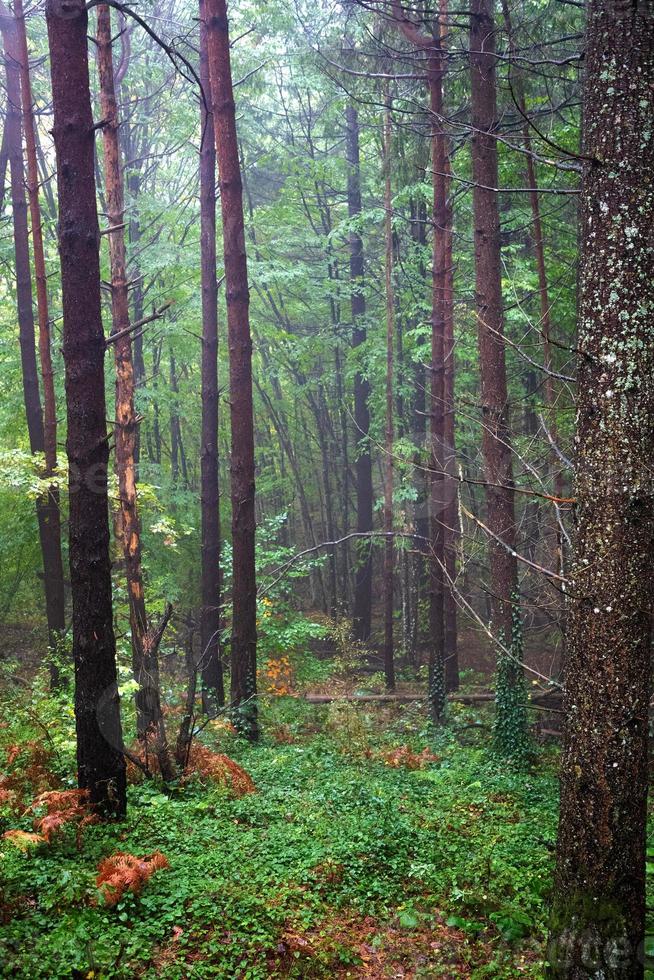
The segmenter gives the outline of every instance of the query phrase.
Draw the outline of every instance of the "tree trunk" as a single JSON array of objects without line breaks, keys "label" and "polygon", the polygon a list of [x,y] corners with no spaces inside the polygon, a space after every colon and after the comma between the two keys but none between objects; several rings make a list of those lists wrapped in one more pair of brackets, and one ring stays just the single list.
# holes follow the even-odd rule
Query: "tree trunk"
[{"label": "tree trunk", "polygon": [[[428,548],[429,526],[428,503],[429,475],[423,463],[427,439],[427,391],[426,378],[425,355],[422,351],[414,369],[415,396],[413,404],[415,440],[419,448],[416,454],[417,472],[417,496],[414,512],[415,529],[417,538],[415,549],[415,586],[412,599],[413,636],[412,634],[411,660],[415,663],[421,632],[420,614],[422,605],[428,599]],[[427,219],[425,202],[420,198],[412,207],[411,233],[419,256],[419,280],[420,286],[427,273],[422,256],[426,240]],[[419,342],[421,348],[426,346],[426,340],[422,337]],[[420,322],[418,317],[415,326]]]},{"label": "tree trunk", "polygon": [[172,481],[176,485],[179,481],[181,472],[181,483],[187,489],[189,484],[185,450],[183,443],[181,421],[179,411],[180,407],[179,398],[179,390],[176,360],[172,347],[169,350],[169,370],[170,388],[172,395],[170,410],[171,470]]},{"label": "tree trunk", "polygon": [[108,447],[104,379],[105,342],[101,316],[99,237],[93,162],[94,136],[89,87],[87,44],[88,17],[83,0],[47,0],[46,13],[50,51],[59,210],[59,243],[62,281],[63,333],[68,428],[70,573],[73,604],[73,642],[78,775],[79,787],[88,790],[92,804],[105,815],[124,815],[126,807],[125,775],[113,629],[107,483]]},{"label": "tree trunk", "polygon": [[[357,534],[368,534],[373,529],[373,506],[372,465],[368,440],[370,421],[368,402],[371,387],[359,364],[354,377],[354,417],[356,432],[356,482]],[[355,547],[357,552],[353,617],[354,638],[364,643],[370,638],[372,593],[372,552],[370,539],[363,538]],[[352,230],[349,236],[351,293],[351,308],[353,324],[352,346],[355,350],[366,341],[366,329],[364,321],[366,306],[364,291],[364,261],[363,242],[359,232]],[[348,167],[347,182],[348,213],[351,220],[357,218],[361,211],[359,129],[357,109],[351,104],[346,107],[346,155]]]},{"label": "tree trunk", "polygon": [[[22,0],[15,0],[15,22],[0,8],[4,24],[7,83],[7,113],[5,136],[10,157],[21,350],[30,443],[34,450],[44,450],[45,464],[42,476],[46,479],[55,473],[57,465],[57,420],[50,343],[47,284],[38,193],[39,182],[29,64]],[[44,572],[44,585],[50,652],[54,656],[50,663],[51,686],[56,687],[60,681],[56,658],[65,630],[65,600],[58,487],[53,483],[36,505]],[[44,416],[42,420],[34,348],[34,328],[30,276],[27,221],[23,185],[23,164],[20,134],[22,101],[27,167],[27,184],[32,236],[39,330],[39,350],[44,402]]]},{"label": "tree trunk", "polygon": [[498,694],[496,711],[495,744],[501,754],[518,757],[524,753],[526,737],[526,712],[520,705],[524,700],[522,666],[517,663],[521,642],[519,611],[517,563],[515,555],[516,532],[503,321],[501,249],[499,215],[496,189],[498,185],[497,145],[494,133],[497,127],[496,98],[495,33],[493,18],[493,0],[472,0],[470,38],[471,94],[473,135],[472,148],[474,232],[478,345],[481,380],[482,444],[486,484],[487,524],[493,535],[488,541],[493,632],[504,648],[512,650],[510,655],[500,652],[498,656]]},{"label": "tree trunk", "polygon": [[447,185],[445,176],[446,136],[443,130],[443,60],[439,37],[428,60],[428,75],[432,136],[433,228],[432,286],[432,317],[429,414],[430,420],[430,463],[431,467],[429,508],[431,549],[429,569],[430,579],[430,647],[429,692],[430,713],[433,721],[440,721],[445,707],[445,632],[444,609],[445,524],[446,517],[444,432],[445,420],[445,350],[444,307],[446,267]]},{"label": "tree trunk", "polygon": [[447,6],[443,1],[435,35],[423,33],[406,13],[399,2],[393,1],[393,15],[399,28],[411,43],[425,52],[427,81],[430,99],[431,154],[433,199],[432,215],[433,231],[432,272],[432,318],[429,410],[430,426],[429,529],[431,553],[429,557],[429,618],[430,622],[429,701],[432,720],[439,721],[446,705],[445,628],[444,574],[445,570],[445,526],[447,515],[445,468],[445,303],[447,290],[448,228],[451,224],[447,198],[447,139],[443,126],[443,77],[445,69],[442,44]]},{"label": "tree trunk", "polygon": [[[446,482],[444,519],[445,529],[444,554],[446,581],[444,592],[444,632],[445,686],[448,693],[459,690],[458,640],[457,635],[457,608],[453,583],[457,573],[456,567],[458,515],[458,483],[456,476],[455,411],[454,388],[455,371],[453,261],[453,220],[451,203],[448,196],[446,204],[445,253],[445,289],[443,302],[444,359],[444,442]],[[450,174],[449,148],[447,144],[445,155],[445,174]]]},{"label": "tree trunk", "polygon": [[394,429],[394,339],[395,325],[393,267],[392,189],[391,180],[392,123],[390,98],[386,89],[383,140],[385,185],[384,190],[386,336],[386,400],[384,480],[384,530],[386,535],[384,545],[383,589],[384,597],[384,671],[387,690],[393,691],[395,687],[393,628],[393,601],[394,597],[393,580],[394,570],[393,513],[393,475]]},{"label": "tree trunk", "polygon": [[548,976],[558,978],[602,977],[606,980],[632,980],[643,976],[645,921],[645,867],[652,598],[654,567],[654,500],[650,457],[654,443],[654,350],[651,333],[654,281],[651,273],[654,152],[651,83],[654,72],[654,14],[650,5],[591,0],[588,15],[583,112],[585,122],[580,273],[578,408],[576,470],[577,526],[569,594],[566,718],[561,767],[561,804]]},{"label": "tree trunk", "polygon": [[256,701],[256,585],[255,558],[255,479],[252,374],[252,349],[249,320],[249,296],[241,179],[230,58],[226,0],[206,0],[209,65],[222,215],[230,373],[232,537],[233,559],[233,597],[231,651],[231,698],[241,728],[252,741],[259,737]]},{"label": "tree trunk", "polygon": [[119,118],[115,93],[110,6],[102,4],[97,7],[97,41],[101,112],[104,121],[103,132],[104,167],[107,215],[110,230],[109,241],[111,280],[112,333],[119,336],[113,343],[116,376],[115,391],[115,462],[118,480],[121,543],[126,574],[134,671],[139,687],[136,697],[138,737],[143,740],[151,739],[163,778],[169,780],[173,776],[161,706],[159,675],[158,644],[154,644],[148,630],[141,560],[141,536],[138,510],[135,455],[138,424],[134,403],[135,387],[131,335],[123,332],[129,329],[129,306],[124,229],[122,225],[125,215],[122,166],[118,137]]},{"label": "tree trunk", "polygon": [[218,294],[216,256],[216,156],[213,117],[209,107],[211,97],[207,45],[207,31],[204,0],[199,1],[200,35],[200,78],[208,105],[201,99],[200,200],[201,236],[202,339],[201,508],[201,611],[200,634],[201,643],[203,706],[206,713],[215,713],[215,707],[225,705],[220,629],[222,621],[221,604],[222,598],[220,509],[218,455]]}]

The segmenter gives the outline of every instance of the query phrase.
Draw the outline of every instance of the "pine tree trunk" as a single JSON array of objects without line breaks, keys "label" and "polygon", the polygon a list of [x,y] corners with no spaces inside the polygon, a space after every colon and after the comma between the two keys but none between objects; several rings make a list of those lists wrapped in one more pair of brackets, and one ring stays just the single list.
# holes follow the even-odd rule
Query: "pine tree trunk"
[{"label": "pine tree trunk", "polygon": [[472,0],[470,38],[471,89],[473,134],[472,147],[474,234],[479,363],[481,376],[482,444],[486,485],[487,522],[492,535],[488,543],[493,634],[512,655],[498,654],[498,696],[496,706],[495,742],[498,750],[507,755],[522,754],[526,718],[518,707],[524,699],[518,692],[523,681],[523,669],[517,661],[521,638],[517,603],[518,587],[512,458],[504,340],[500,227],[497,197],[498,178],[497,145],[494,133],[497,127],[495,33],[493,18],[493,0]]},{"label": "pine tree trunk", "polygon": [[161,705],[158,648],[149,634],[141,560],[141,533],[138,509],[135,456],[138,425],[135,409],[135,385],[131,333],[125,333],[130,324],[125,239],[123,224],[125,214],[122,167],[118,137],[119,119],[115,92],[110,7],[102,3],[97,9],[97,43],[103,135],[104,167],[107,215],[110,231],[109,242],[111,278],[112,334],[119,335],[113,343],[116,376],[115,391],[115,462],[118,481],[121,544],[126,574],[134,673],[139,686],[136,697],[137,715],[137,732],[140,739],[151,739],[163,778],[169,780],[173,777]]},{"label": "pine tree trunk", "polygon": [[216,256],[216,156],[213,117],[210,109],[211,93],[207,47],[207,31],[204,0],[199,1],[200,33],[200,77],[207,104],[201,98],[200,187],[202,320],[203,326],[202,367],[201,496],[202,547],[201,564],[201,621],[200,625],[203,702],[205,712],[214,714],[216,706],[225,705],[220,631],[222,619],[221,539],[218,457],[218,294]]},{"label": "pine tree trunk", "polygon": [[94,176],[94,133],[90,99],[87,47],[88,16],[83,0],[67,0],[64,10],[59,0],[47,0],[46,13],[50,51],[59,210],[59,233],[64,331],[63,336],[68,427],[70,572],[73,604],[73,641],[78,777],[80,787],[88,790],[93,804],[105,815],[123,815],[126,808],[125,775],[113,630],[107,482],[108,448],[104,379],[105,338],[102,330],[99,256],[99,235]]},{"label": "pine tree trunk", "polygon": [[445,495],[445,339],[444,304],[446,281],[447,187],[445,174],[447,143],[443,127],[443,59],[439,38],[428,60],[428,80],[430,96],[431,153],[433,198],[432,301],[430,388],[429,412],[430,422],[430,499],[429,503],[431,552],[429,558],[430,594],[430,638],[429,695],[430,713],[433,721],[440,721],[445,707],[445,644],[444,593],[446,500]]},{"label": "pine tree trunk", "polygon": [[[451,203],[448,198],[446,205],[445,252],[445,287],[443,304],[444,357],[444,442],[446,482],[444,520],[445,527],[444,556],[446,579],[444,594],[444,633],[445,685],[448,693],[459,689],[459,674],[457,626],[457,608],[453,583],[457,575],[458,482],[456,476],[455,413],[454,384],[455,372],[454,316],[453,220]],[[450,174],[449,145],[445,154],[445,174]]]},{"label": "pine tree trunk", "polygon": [[249,319],[249,295],[241,178],[231,71],[226,0],[206,0],[209,65],[222,215],[230,374],[232,538],[233,558],[233,596],[231,650],[231,698],[233,706],[238,709],[237,720],[245,734],[254,741],[259,737],[256,701],[256,584],[255,561],[255,481],[252,382],[252,348]]},{"label": "pine tree trunk", "polygon": [[[446,452],[446,372],[445,361],[446,301],[448,297],[448,272],[452,257],[448,245],[451,238],[451,214],[448,205],[448,141],[443,126],[443,80],[445,69],[444,51],[442,40],[446,32],[447,2],[441,0],[437,29],[434,35],[421,31],[398,1],[393,1],[393,15],[399,28],[410,42],[425,53],[430,103],[433,244],[432,249],[432,280],[431,355],[429,397],[430,440],[429,505],[429,611],[430,633],[429,668],[429,696],[430,714],[433,721],[439,721],[445,708],[446,698],[445,551],[448,485],[445,478],[449,453]],[[451,319],[451,295],[448,311]]]},{"label": "pine tree trunk", "polygon": [[[19,0],[15,7],[16,19],[0,3],[0,24],[3,35],[6,73],[7,108],[4,137],[10,167],[19,333],[24,396],[31,452],[44,452],[45,466],[42,475],[46,479],[55,472],[57,464],[56,439],[56,411],[50,345],[46,276],[38,198],[38,176],[27,46],[22,6]],[[45,495],[37,500],[36,508],[43,565],[46,614],[51,655],[50,670],[51,687],[60,684],[56,657],[65,629],[65,600],[58,488],[53,484]],[[27,184],[31,219],[39,328],[39,348],[45,411],[42,417],[36,357],[27,214],[21,134],[21,100],[22,100],[27,162]]]},{"label": "pine tree trunk", "polygon": [[654,576],[654,494],[651,465],[654,436],[654,349],[651,332],[654,303],[651,218],[654,207],[654,110],[650,92],[654,69],[654,12],[651,5],[591,0],[587,30],[583,113],[585,122],[580,273],[578,396],[576,464],[577,525],[569,591],[565,709],[566,719],[561,765],[561,802],[556,876],[549,955],[549,977],[633,980],[644,973],[646,808],[648,780],[648,716],[651,670],[652,581]]},{"label": "pine tree trunk", "polygon": [[[368,402],[371,386],[361,370],[356,370],[354,381],[354,405],[355,439],[357,444],[355,470],[356,484],[357,534],[367,534],[373,530],[373,506],[372,465],[368,441],[370,421]],[[353,623],[354,638],[365,643],[370,638],[372,595],[372,552],[370,539],[363,538],[357,545]],[[352,346],[354,350],[366,341],[364,279],[365,274],[363,244],[360,234],[353,230],[349,234],[352,329]],[[361,214],[359,127],[357,109],[351,104],[346,107],[346,155],[348,167],[347,182],[348,212],[350,219],[355,219]]]},{"label": "pine tree trunk", "polygon": [[[532,215],[532,241],[537,271],[540,314],[540,331],[542,335],[543,365],[546,371],[543,380],[543,389],[549,433],[555,446],[558,442],[558,434],[556,414],[556,393],[552,371],[551,333],[552,329],[549,292],[536,168],[532,148],[532,137],[530,125],[526,118],[527,110],[523,73],[514,67],[513,72],[513,87],[517,104],[525,120],[522,128],[524,149],[526,153],[526,186],[531,189],[529,196]],[[552,446],[549,462],[554,494],[558,497],[565,496],[564,476],[560,460]],[[564,575],[564,539],[557,522],[555,538],[558,570]],[[509,40],[509,48],[512,54],[515,48],[510,10],[506,0],[502,0],[503,16]],[[561,620],[564,615],[561,609]]]},{"label": "pine tree trunk", "polygon": [[[423,602],[427,599],[429,584],[427,580],[429,523],[428,504],[429,474],[422,463],[427,434],[427,389],[425,361],[426,356],[422,353],[414,368],[415,395],[413,405],[415,441],[420,448],[416,455],[418,485],[414,516],[417,540],[415,550],[415,587],[412,599],[412,624],[411,657],[413,663],[416,659],[421,631],[420,615]],[[412,205],[411,233],[420,257],[418,266],[420,284],[427,274],[426,269],[422,260],[422,253],[426,244],[426,230],[427,220],[425,202],[421,199]],[[420,347],[426,346],[426,340],[420,339]],[[417,320],[414,326],[421,322]]]},{"label": "pine tree trunk", "polygon": [[386,687],[391,692],[395,687],[394,648],[393,628],[394,572],[393,509],[393,486],[394,418],[394,339],[395,327],[393,263],[392,193],[391,176],[392,126],[390,98],[386,89],[383,140],[385,185],[384,190],[386,336],[386,380],[385,450],[384,469],[384,552],[383,587],[384,595],[384,667]]}]

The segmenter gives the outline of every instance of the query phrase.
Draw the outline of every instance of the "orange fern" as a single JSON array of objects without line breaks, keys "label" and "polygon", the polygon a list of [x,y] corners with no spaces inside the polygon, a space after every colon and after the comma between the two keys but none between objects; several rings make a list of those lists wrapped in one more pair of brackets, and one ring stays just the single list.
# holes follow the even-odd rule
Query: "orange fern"
[{"label": "orange fern", "polygon": [[99,863],[96,884],[102,895],[106,906],[115,906],[120,900],[126,891],[135,895],[139,894],[145,884],[156,870],[169,868],[169,862],[162,853],[156,851],[148,856],[141,858],[128,853],[118,852],[104,859]]},{"label": "orange fern", "polygon": [[408,745],[403,745],[396,748],[383,751],[379,754],[382,760],[386,765],[396,768],[405,768],[411,770],[423,769],[427,764],[439,761],[439,757],[435,755],[426,747],[421,753],[414,752]]},{"label": "orange fern", "polygon": [[81,842],[81,836],[85,827],[92,823],[97,822],[98,818],[89,808],[88,799],[88,791],[76,789],[63,791],[51,791],[40,794],[31,805],[32,810],[45,807],[46,812],[44,816],[36,817],[34,821],[34,827],[49,844],[54,836],[67,826],[74,825],[76,829],[78,847]]},{"label": "orange fern", "polygon": [[55,789],[59,784],[59,779],[50,769],[52,758],[52,752],[41,743],[33,740],[22,743],[13,743],[5,748],[5,759],[8,772],[0,777],[0,793],[12,792],[18,797],[27,798],[51,789]]},{"label": "orange fern", "polygon": [[228,789],[234,796],[239,797],[256,791],[256,786],[249,774],[226,755],[214,752],[198,742],[193,742],[185,771],[185,776],[196,774],[202,778],[212,781]]},{"label": "orange fern", "polygon": [[42,834],[28,832],[16,829],[4,832],[2,838],[10,842],[24,852],[28,850],[30,846],[35,846],[41,843],[45,842],[45,838]]}]

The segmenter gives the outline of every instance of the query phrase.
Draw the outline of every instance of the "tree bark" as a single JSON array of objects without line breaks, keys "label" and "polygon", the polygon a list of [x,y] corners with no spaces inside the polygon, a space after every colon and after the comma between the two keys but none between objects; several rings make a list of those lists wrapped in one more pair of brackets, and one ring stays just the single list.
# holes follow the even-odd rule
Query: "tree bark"
[{"label": "tree bark", "polygon": [[63,335],[68,428],[67,451],[69,466],[69,539],[73,621],[78,779],[80,787],[88,790],[91,802],[104,815],[122,816],[126,809],[125,774],[113,630],[107,482],[108,448],[104,379],[105,342],[101,316],[99,237],[94,175],[94,133],[90,98],[87,47],[88,16],[83,0],[47,0],[46,13],[50,53],[59,208],[59,245],[62,277]]},{"label": "tree bark", "polygon": [[[445,685],[448,693],[459,689],[458,637],[457,632],[457,611],[453,583],[457,575],[458,482],[456,475],[455,406],[454,390],[455,374],[454,313],[453,224],[452,208],[448,193],[446,204],[444,295],[443,303],[444,357],[444,442],[446,482],[444,520],[444,557],[446,577],[446,585],[444,591],[444,635]],[[450,174],[449,142],[445,154],[445,174]]]},{"label": "tree bark", "polygon": [[[6,73],[7,109],[4,136],[10,167],[19,333],[24,396],[31,452],[44,452],[45,460],[42,476],[46,479],[54,474],[57,464],[56,439],[56,411],[50,345],[46,276],[38,195],[38,177],[28,56],[22,3],[17,1],[14,20],[4,5],[0,3],[0,22],[3,34]],[[58,487],[52,484],[44,495],[37,500],[36,507],[44,574],[44,589],[50,653],[50,680],[53,688],[59,685],[59,672],[56,659],[65,630],[65,600]],[[39,350],[46,418],[42,417],[35,349],[35,338],[29,251],[29,234],[25,193],[21,128],[21,99],[27,158],[27,184],[32,232],[39,326]]]},{"label": "tree bark", "polygon": [[434,721],[440,721],[445,705],[445,647],[444,588],[446,503],[444,495],[445,487],[445,398],[445,340],[444,305],[446,274],[447,186],[445,175],[446,136],[443,130],[443,73],[444,69],[439,30],[438,39],[433,41],[433,48],[429,55],[427,74],[429,88],[432,138],[433,228],[432,270],[432,317],[429,414],[430,418],[430,461],[431,465],[429,506],[431,550],[429,570],[430,578],[430,672],[429,688],[430,712]]},{"label": "tree bark", "polygon": [[[372,465],[368,440],[370,421],[368,403],[370,384],[358,365],[354,380],[354,416],[357,443],[355,472],[356,484],[357,534],[367,534],[373,529],[373,506]],[[362,539],[357,548],[353,618],[353,631],[355,639],[365,643],[370,638],[372,594],[372,552],[370,540]],[[356,349],[365,342],[367,333],[365,324],[366,302],[364,292],[364,254],[362,237],[353,229],[349,236],[352,328],[352,348]],[[359,129],[357,109],[351,104],[346,107],[346,141],[348,214],[351,220],[356,220],[361,212]]]},{"label": "tree bark", "polygon": [[434,35],[423,33],[405,12],[398,0],[393,1],[393,15],[400,30],[414,46],[425,52],[426,72],[430,103],[431,150],[433,200],[432,209],[433,236],[432,257],[432,315],[429,407],[430,431],[429,518],[430,553],[429,558],[429,620],[430,624],[429,691],[430,714],[434,722],[440,720],[446,704],[445,617],[444,583],[445,579],[445,527],[447,516],[445,469],[446,462],[445,441],[445,306],[448,256],[447,247],[449,212],[447,199],[448,185],[446,174],[447,156],[447,137],[444,130],[443,109],[443,78],[445,69],[442,42],[447,5],[442,3]]},{"label": "tree bark", "polygon": [[119,120],[115,91],[110,6],[102,4],[97,7],[97,42],[101,113],[104,121],[103,132],[104,167],[107,215],[110,231],[108,235],[111,277],[112,334],[118,335],[113,344],[116,376],[115,389],[115,462],[118,481],[121,543],[126,573],[134,673],[139,686],[136,696],[138,737],[142,740],[151,739],[163,779],[173,778],[161,705],[159,673],[158,645],[152,642],[147,619],[141,557],[141,533],[138,509],[135,455],[138,424],[134,403],[135,387],[131,334],[127,332],[130,324],[125,239],[122,225],[125,214],[122,165],[118,136]]},{"label": "tree bark", "polygon": [[384,530],[387,535],[384,542],[383,590],[384,594],[384,666],[386,689],[392,692],[395,687],[394,646],[393,629],[394,572],[393,511],[393,495],[394,409],[394,342],[395,324],[393,266],[392,190],[391,179],[392,126],[390,98],[386,85],[383,140],[385,258],[386,344],[386,380],[385,447],[384,472]]},{"label": "tree bark", "polygon": [[[514,90],[517,104],[524,118],[523,132],[523,143],[526,153],[526,186],[531,189],[529,196],[532,215],[532,241],[537,271],[540,312],[540,329],[542,336],[543,366],[546,372],[543,379],[543,390],[552,445],[549,460],[554,495],[560,498],[565,496],[565,483],[561,463],[554,448],[558,443],[558,431],[556,415],[556,392],[552,370],[551,320],[549,292],[536,168],[532,150],[532,136],[527,116],[524,80],[522,72],[514,68]],[[503,15],[509,42],[509,49],[512,55],[515,47],[511,17],[507,0],[502,0]],[[564,574],[565,563],[564,540],[557,522],[556,538],[557,563],[560,574]]]},{"label": "tree bark", "polygon": [[221,606],[222,598],[220,509],[218,455],[218,295],[216,253],[216,155],[213,117],[210,108],[211,93],[208,60],[205,0],[199,0],[200,37],[200,78],[208,105],[201,99],[200,196],[201,243],[202,337],[201,507],[201,604],[200,640],[202,663],[203,706],[206,713],[215,713],[215,707],[225,705],[220,631],[222,620]]},{"label": "tree bark", "polygon": [[[476,294],[476,310],[478,325],[478,348],[481,380],[482,452],[484,461],[488,526],[494,536],[488,542],[493,634],[507,647],[520,648],[517,560],[515,556],[516,536],[512,460],[504,341],[500,225],[496,189],[498,185],[496,85],[495,29],[493,18],[493,0],[472,0],[470,34],[471,95],[473,132],[472,143],[473,199]],[[511,694],[523,682],[523,672],[515,657],[498,657],[498,686],[503,693],[498,697],[495,728],[496,746],[502,754],[511,755],[522,751],[523,738],[519,730],[527,726],[518,709],[518,699]]]},{"label": "tree bark", "polygon": [[222,216],[230,375],[232,539],[233,559],[232,629],[231,642],[231,698],[240,727],[251,740],[259,738],[256,699],[256,588],[255,555],[255,472],[252,382],[252,348],[249,319],[249,295],[241,178],[231,71],[226,0],[206,0],[209,66]]},{"label": "tree bark", "polygon": [[582,182],[576,478],[577,524],[569,594],[565,707],[566,718],[561,765],[561,803],[548,975],[557,978],[601,977],[605,980],[632,980],[643,976],[645,921],[645,863],[648,768],[648,706],[650,701],[652,596],[654,569],[654,495],[650,457],[654,443],[654,349],[651,336],[651,312],[654,305],[651,216],[654,205],[654,152],[651,83],[654,72],[654,12],[650,3],[590,2],[585,51],[583,178]]}]

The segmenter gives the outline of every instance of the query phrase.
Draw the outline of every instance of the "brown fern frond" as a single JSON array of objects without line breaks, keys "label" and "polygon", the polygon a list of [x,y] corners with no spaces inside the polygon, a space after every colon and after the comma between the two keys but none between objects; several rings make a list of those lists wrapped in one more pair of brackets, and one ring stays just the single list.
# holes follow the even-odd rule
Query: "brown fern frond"
[{"label": "brown fern frond", "polygon": [[195,741],[191,747],[185,772],[185,776],[197,775],[201,778],[209,780],[223,786],[237,798],[256,791],[256,786],[250,775],[226,755],[214,752]]},{"label": "brown fern frond", "polygon": [[0,779],[0,787],[4,790],[14,792],[18,798],[28,798],[42,792],[56,788],[59,784],[59,779],[51,770],[52,752],[41,743],[33,740],[22,743],[13,743],[5,748],[5,760],[7,771]]},{"label": "brown fern frond", "polygon": [[102,895],[106,906],[115,906],[127,890],[135,895],[140,893],[142,888],[155,871],[169,867],[169,862],[161,852],[155,851],[151,855],[141,858],[128,853],[118,852],[104,859],[99,863],[96,884]]},{"label": "brown fern frond", "polygon": [[83,828],[98,820],[97,815],[91,812],[89,807],[87,790],[74,789],[62,791],[50,791],[40,794],[32,803],[30,809],[35,810],[45,806],[46,816],[36,817],[34,821],[35,830],[41,833],[47,841],[51,842],[53,836],[62,830],[65,826],[74,825],[76,829],[78,846],[80,845]]},{"label": "brown fern frond", "polygon": [[4,832],[2,838],[7,840],[24,852],[31,846],[35,846],[41,843],[45,842],[45,838],[42,834],[28,832],[16,829]]}]

